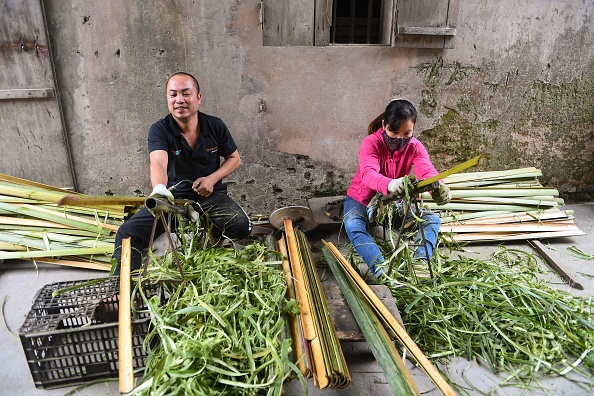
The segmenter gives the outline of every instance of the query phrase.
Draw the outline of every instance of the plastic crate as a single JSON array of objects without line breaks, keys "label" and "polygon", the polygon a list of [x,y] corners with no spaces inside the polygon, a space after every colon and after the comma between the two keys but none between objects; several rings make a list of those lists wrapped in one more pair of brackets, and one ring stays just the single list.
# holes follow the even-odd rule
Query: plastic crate
[{"label": "plastic crate", "polygon": [[[99,283],[85,286],[52,297],[54,291],[86,283],[89,280],[53,283],[45,286],[36,294],[32,308],[19,332],[20,338],[33,379],[37,388],[47,389],[80,384],[103,378],[118,378],[118,321],[119,277],[110,277]],[[148,352],[143,346],[143,342],[149,330],[150,317],[140,293],[136,292],[132,304],[133,309],[132,326],[133,361],[135,372],[140,375]],[[158,295],[160,288],[156,285],[147,285],[142,287],[147,296]]]}]

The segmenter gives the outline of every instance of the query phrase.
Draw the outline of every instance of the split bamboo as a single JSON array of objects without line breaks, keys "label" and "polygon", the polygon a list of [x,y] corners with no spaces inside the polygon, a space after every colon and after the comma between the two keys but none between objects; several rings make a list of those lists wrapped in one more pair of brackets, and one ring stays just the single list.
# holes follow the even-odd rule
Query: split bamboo
[{"label": "split bamboo", "polygon": [[537,179],[543,174],[539,169],[531,167],[489,172],[467,172],[454,174],[446,177],[442,181],[450,187],[451,201],[445,205],[439,206],[433,200],[430,193],[426,192],[420,195],[422,205],[440,216],[441,220],[440,232],[452,241],[469,243],[473,242],[519,240],[585,235],[575,222],[572,213],[560,209],[564,204],[557,189],[543,186]]},{"label": "split bamboo", "polygon": [[113,250],[115,233],[125,217],[132,208],[115,203],[90,207],[60,207],[56,204],[65,197],[74,196],[82,200],[87,196],[51,186],[6,175],[0,174],[0,259],[17,259],[101,270],[111,270],[109,264]]},{"label": "split bamboo", "polygon": [[397,336],[400,341],[416,360],[424,371],[434,382],[445,396],[453,396],[457,394],[454,391],[420,349],[379,298],[361,277],[347,261],[336,247],[330,242],[323,241],[324,245],[331,253],[343,270],[350,278],[364,297],[366,301],[372,308],[385,325]]},{"label": "split bamboo", "polygon": [[[303,337],[306,341],[307,347],[309,351],[314,385],[321,389],[332,388],[340,389],[350,385],[351,379],[334,324],[329,314],[326,300],[316,267],[306,238],[302,231],[293,229],[292,219],[284,219],[284,232],[293,284],[301,311],[300,317],[302,326]],[[295,340],[295,345],[299,341]]]}]

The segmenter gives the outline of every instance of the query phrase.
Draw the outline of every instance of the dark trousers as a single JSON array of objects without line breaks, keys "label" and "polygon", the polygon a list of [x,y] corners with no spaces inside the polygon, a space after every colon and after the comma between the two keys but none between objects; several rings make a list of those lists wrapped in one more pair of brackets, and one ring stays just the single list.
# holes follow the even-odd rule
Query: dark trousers
[{"label": "dark trousers", "polygon": [[[198,204],[194,205],[194,209],[201,214],[206,213],[214,226],[213,230],[218,236],[233,239],[241,239],[246,237],[252,232],[252,223],[245,211],[230,197],[224,192],[215,192],[208,197],[202,198]],[[142,257],[141,252],[149,246],[153,225],[155,218],[145,206],[122,224],[117,231],[114,248],[114,258],[119,262],[114,274],[119,275],[122,239],[129,237],[131,246],[131,270],[141,269]],[[158,221],[156,226],[154,239],[165,232],[162,222]],[[176,224],[172,220],[172,227]]]}]

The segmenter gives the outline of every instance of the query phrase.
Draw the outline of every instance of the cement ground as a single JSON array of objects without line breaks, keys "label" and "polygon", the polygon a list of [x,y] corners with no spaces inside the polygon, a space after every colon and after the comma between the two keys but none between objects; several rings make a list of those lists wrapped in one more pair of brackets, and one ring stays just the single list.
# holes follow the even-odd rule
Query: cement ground
[{"label": "cement ground", "polygon": [[[50,390],[37,389],[32,379],[18,334],[38,290],[50,283],[72,280],[92,279],[107,276],[102,272],[61,267],[42,263],[36,269],[31,263],[22,261],[6,261],[0,265],[0,296],[3,301],[3,322],[0,326],[0,360],[3,364],[0,373],[0,395],[63,395],[72,391],[74,395],[119,395],[117,381],[100,383],[77,390],[72,386]],[[594,394],[591,383],[585,385],[577,379],[573,381],[560,377],[546,376],[539,379],[539,385],[546,390],[510,388],[496,389],[497,384],[506,376],[499,377],[491,373],[485,366],[461,358],[439,367],[458,385],[471,395],[487,394],[491,392],[496,395],[545,395],[578,396]],[[554,272],[546,275],[553,286],[584,297],[594,297],[594,260],[579,259],[567,254],[567,247],[574,245],[589,253],[594,253],[594,202],[564,206],[575,211],[576,222],[587,235],[545,241],[556,249],[550,253],[557,261],[575,280],[585,286],[583,291],[568,287]],[[323,395],[358,396],[391,394],[390,390],[381,369],[375,360],[366,342],[344,342],[343,349],[354,382],[344,390],[320,390],[314,387],[312,382],[308,381],[309,395]],[[440,395],[441,393],[424,373],[407,359],[406,363],[422,395]],[[318,229],[308,236],[314,250],[319,249],[319,237],[331,241],[339,237],[336,230]],[[469,255],[487,255],[496,247],[492,244],[471,245]],[[287,385],[285,395],[290,396],[303,395],[300,384],[295,380]],[[533,252],[526,242],[513,242],[505,245]],[[340,236],[336,243],[344,242],[344,236]]]}]

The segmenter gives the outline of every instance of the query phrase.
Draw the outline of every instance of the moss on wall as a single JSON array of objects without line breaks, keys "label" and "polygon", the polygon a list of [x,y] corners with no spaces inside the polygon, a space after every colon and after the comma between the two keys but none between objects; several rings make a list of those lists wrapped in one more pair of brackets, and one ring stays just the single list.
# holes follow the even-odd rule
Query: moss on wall
[{"label": "moss on wall", "polygon": [[525,96],[524,118],[529,121],[529,127],[545,130],[542,138],[545,143],[541,157],[541,166],[545,180],[559,188],[565,198],[571,200],[579,200],[592,199],[594,186],[594,72],[587,76],[581,76],[566,83],[553,84],[541,81],[534,81],[530,90]]},{"label": "moss on wall", "polygon": [[458,63],[447,64],[440,58],[431,63],[419,66],[416,71],[423,76],[424,88],[419,105],[419,112],[430,120],[432,127],[422,132],[419,137],[428,149],[437,169],[445,169],[480,154],[486,156],[474,170],[497,170],[533,166],[542,170],[541,183],[558,188],[565,199],[576,200],[592,199],[594,184],[594,69],[576,72],[568,81],[554,83],[537,79],[532,82],[521,80],[517,69],[508,71],[500,81],[494,76],[496,72],[487,68],[467,67]]},{"label": "moss on wall", "polygon": [[[484,125],[473,123],[464,117],[464,114],[454,109],[450,109],[439,119],[439,124],[434,127],[423,132],[421,139],[431,155],[435,166],[442,168],[451,166],[451,164],[462,162],[479,154],[483,153],[488,142],[485,136],[482,132]],[[494,128],[498,124],[494,119],[485,124],[487,128]]]}]

